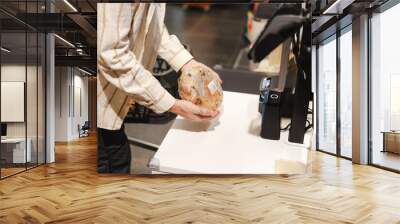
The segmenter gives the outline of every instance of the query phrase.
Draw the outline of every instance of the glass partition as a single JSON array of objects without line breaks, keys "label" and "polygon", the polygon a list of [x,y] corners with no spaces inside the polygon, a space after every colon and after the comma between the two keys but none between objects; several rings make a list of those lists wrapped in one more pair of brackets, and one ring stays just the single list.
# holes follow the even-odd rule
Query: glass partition
[{"label": "glass partition", "polygon": [[38,165],[45,163],[46,157],[46,152],[45,147],[46,149],[45,138],[45,123],[46,125],[45,117],[45,113],[46,109],[45,108],[46,104],[45,103],[46,95],[45,97],[46,91],[45,76],[46,54],[45,47],[46,43],[45,34],[41,33],[38,33],[38,56],[37,73],[38,71],[37,78],[37,136],[37,161]]},{"label": "glass partition", "polygon": [[30,156],[31,157],[27,164],[28,168],[32,167],[37,165],[38,149],[38,141],[37,137],[38,131],[38,107],[37,109],[38,101],[38,65],[37,67],[38,59],[38,49],[37,47],[38,37],[37,33],[33,32],[27,32],[27,49],[28,54],[27,69],[27,96],[26,100],[27,124],[27,140],[28,144],[27,150],[31,151]]},{"label": "glass partition", "polygon": [[400,34],[396,28],[400,19],[400,4],[399,4],[381,13],[375,14],[371,19],[371,78],[370,83],[371,90],[370,105],[370,134],[371,146],[370,159],[372,164],[400,171],[400,102],[399,98],[400,94],[400,66],[399,61],[400,43],[399,45]]},{"label": "glass partition", "polygon": [[317,95],[317,111],[318,115],[317,128],[317,149],[336,154],[337,145],[336,138],[337,129],[336,120],[336,97],[337,93],[336,86],[337,76],[336,67],[336,36],[333,36],[324,42],[320,44],[317,51],[318,74]]},{"label": "glass partition", "polygon": [[0,9],[0,45],[1,49],[0,66],[1,96],[0,100],[1,122],[0,167],[0,178],[4,178],[11,175],[21,172],[45,162],[45,60],[46,56],[45,49],[45,35],[34,28],[24,23],[18,19],[29,13],[37,13],[43,11],[43,7],[44,1],[0,1]]},{"label": "glass partition", "polygon": [[340,89],[340,141],[340,154],[345,157],[352,158],[352,30],[350,26],[343,30],[341,35],[339,39],[340,43],[340,50],[339,48],[340,56],[340,83],[339,81]]},{"label": "glass partition", "polygon": [[27,142],[27,123],[25,107],[26,107],[27,71],[27,50],[26,46],[27,36],[25,32],[17,32],[3,33],[1,34],[1,48],[2,46],[1,66],[1,121],[3,128],[1,144],[1,148],[2,168],[1,172],[4,177],[20,172],[26,169],[26,162],[30,162],[31,154],[30,145],[30,141]]}]

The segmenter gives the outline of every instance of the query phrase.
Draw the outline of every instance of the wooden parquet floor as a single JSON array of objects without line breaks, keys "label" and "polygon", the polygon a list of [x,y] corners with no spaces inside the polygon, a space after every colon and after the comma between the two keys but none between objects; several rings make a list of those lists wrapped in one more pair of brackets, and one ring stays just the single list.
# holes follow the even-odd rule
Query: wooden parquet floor
[{"label": "wooden parquet floor", "polygon": [[0,181],[0,223],[165,223],[328,223],[368,223],[375,224],[400,223],[400,175],[367,166],[352,165],[350,161],[340,159],[321,153],[316,153],[310,174],[285,177],[280,176],[130,176],[100,175],[96,173],[96,139],[92,137],[67,144],[57,144],[57,163],[40,167],[7,179]]},{"label": "wooden parquet floor", "polygon": [[21,168],[12,168],[14,167],[8,168],[10,167],[4,168],[5,167],[1,168],[1,173],[2,177],[6,177],[17,173],[21,172],[25,170],[25,167]]}]

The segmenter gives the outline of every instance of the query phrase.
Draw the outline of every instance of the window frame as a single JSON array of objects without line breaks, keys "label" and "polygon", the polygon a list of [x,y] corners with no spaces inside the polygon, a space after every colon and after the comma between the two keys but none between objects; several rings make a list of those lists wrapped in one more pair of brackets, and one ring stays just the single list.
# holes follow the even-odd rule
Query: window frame
[{"label": "window frame", "polygon": [[367,110],[368,116],[368,146],[367,159],[368,165],[379,168],[385,170],[397,173],[400,173],[400,170],[374,163],[373,160],[373,155],[374,151],[373,147],[373,143],[372,116],[373,116],[372,111],[372,81],[373,72],[372,63],[372,40],[373,42],[372,33],[372,20],[375,14],[381,14],[399,4],[400,4],[400,0],[389,0],[383,4],[375,9],[368,11],[368,30],[367,34],[368,42],[368,67],[367,71],[368,81],[368,112]]},{"label": "window frame", "polygon": [[316,122],[316,150],[327,154],[346,159],[351,161],[352,158],[342,155],[341,144],[341,129],[340,106],[341,101],[340,92],[341,71],[340,62],[340,48],[341,36],[347,33],[352,31],[352,22],[340,29],[337,29],[335,33],[324,39],[320,41],[316,44],[316,88],[316,102],[318,102],[320,97],[319,88],[320,83],[319,76],[320,78],[319,70],[320,66],[318,62],[319,62],[319,48],[322,43],[326,43],[332,41],[336,41],[336,101],[336,153],[329,152],[325,150],[320,148],[319,138],[319,134],[318,126],[319,128],[318,109],[319,111],[318,103],[316,103],[316,109],[315,113],[317,117]]}]

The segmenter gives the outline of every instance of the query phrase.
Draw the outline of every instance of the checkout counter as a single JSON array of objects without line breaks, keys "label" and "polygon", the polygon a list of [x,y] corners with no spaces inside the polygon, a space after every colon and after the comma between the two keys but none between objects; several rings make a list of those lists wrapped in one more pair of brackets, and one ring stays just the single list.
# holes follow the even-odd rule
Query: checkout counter
[{"label": "checkout counter", "polygon": [[[304,144],[293,143],[288,141],[289,130],[281,132],[281,137],[279,141],[260,138],[261,124],[261,115],[258,111],[259,101],[259,85],[264,76],[263,74],[244,70],[230,69],[215,69],[223,80],[224,100],[220,118],[208,123],[201,123],[189,121],[179,117],[175,119],[156,152],[149,162],[149,167],[153,174],[303,174],[311,168],[312,155],[310,151],[313,129],[305,133]],[[282,126],[286,126],[288,119],[282,119]]]},{"label": "checkout counter", "polygon": [[154,173],[160,174],[164,173],[177,174],[301,174],[306,172],[311,160],[310,146],[312,133],[311,129],[305,136],[305,144],[290,143],[287,139],[288,131],[282,133],[280,141],[261,138],[259,134],[261,127],[261,115],[257,112],[259,95],[225,91],[224,96],[223,108],[220,117],[213,121],[204,123],[194,122],[178,117],[175,121],[149,164]]}]

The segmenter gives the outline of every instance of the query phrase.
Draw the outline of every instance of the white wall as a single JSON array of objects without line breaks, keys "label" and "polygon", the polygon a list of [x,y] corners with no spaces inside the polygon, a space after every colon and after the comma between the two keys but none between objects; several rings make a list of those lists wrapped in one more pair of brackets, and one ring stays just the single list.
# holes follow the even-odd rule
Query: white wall
[{"label": "white wall", "polygon": [[[32,155],[32,162],[36,162],[37,157],[40,163],[44,162],[44,150],[45,145],[44,138],[45,131],[44,130],[45,123],[44,112],[44,75],[41,66],[37,67],[36,65],[14,64],[3,64],[1,67],[1,81],[22,82],[26,83],[26,105],[22,109],[24,114],[26,109],[27,120],[23,122],[7,122],[7,137],[12,138],[24,138],[26,134],[28,139],[30,139]],[[1,110],[10,110],[10,108],[1,108]],[[38,152],[39,156],[36,156]]]},{"label": "white wall", "polygon": [[82,73],[75,69],[74,72],[74,78],[73,87],[74,91],[72,92],[73,96],[71,96],[74,102],[70,102],[75,106],[72,109],[71,130],[71,134],[72,138],[78,138],[79,136],[78,129],[78,125],[82,126],[86,120],[87,122],[88,120],[88,105],[89,107],[88,100],[88,78],[83,76],[82,77]]},{"label": "white wall", "polygon": [[[1,68],[1,81],[16,81],[25,82],[25,76],[26,72],[25,69],[26,69],[25,65],[11,64],[7,65],[2,65]],[[11,123],[7,123],[7,137],[25,137],[25,122],[13,122]],[[1,108],[1,110],[5,110],[8,108]]]},{"label": "white wall", "polygon": [[55,141],[68,141],[68,132],[69,124],[68,126],[69,108],[69,102],[68,104],[69,96],[68,97],[69,90],[69,85],[70,81],[69,80],[68,71],[69,71],[67,67],[56,67],[55,70]]},{"label": "white wall", "polygon": [[[34,72],[36,75],[36,68],[32,66],[28,66],[15,64],[6,64],[1,66],[1,81],[11,81],[26,82],[25,78],[26,74],[26,68],[29,74]],[[11,122],[7,124],[7,137],[25,137],[25,122]],[[31,99],[36,97],[36,89],[31,89],[35,92],[30,93],[28,90],[27,97],[28,97],[27,102],[29,103],[35,100]],[[28,113],[28,122],[35,120],[36,124],[36,114]],[[31,84],[32,80],[29,80],[29,84],[37,85],[36,82],[32,83]],[[7,108],[0,108],[3,110],[7,110]],[[28,128],[32,126],[33,125],[28,125]],[[28,135],[29,138],[29,132]],[[36,108],[36,103],[35,106]]]},{"label": "white wall", "polygon": [[[67,141],[79,138],[78,125],[83,125],[88,119],[88,78],[84,76],[80,71],[75,68],[69,67],[56,67],[56,73],[55,112],[55,124],[56,128],[55,139],[57,141]],[[81,105],[81,114],[79,110],[79,105]]]}]

